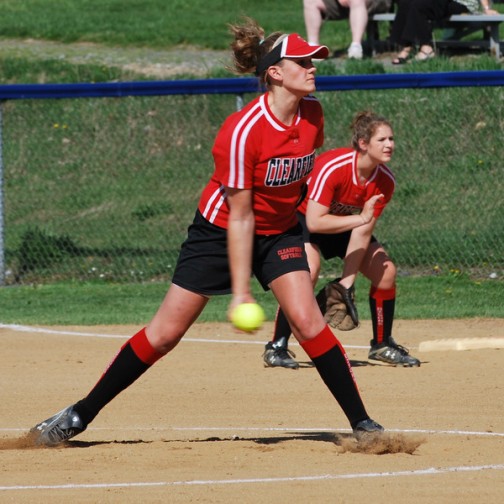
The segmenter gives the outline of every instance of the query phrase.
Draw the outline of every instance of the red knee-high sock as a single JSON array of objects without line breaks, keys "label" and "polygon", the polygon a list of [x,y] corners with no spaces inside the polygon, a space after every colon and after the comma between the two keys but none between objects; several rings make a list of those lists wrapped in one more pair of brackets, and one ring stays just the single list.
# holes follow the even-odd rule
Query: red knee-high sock
[{"label": "red knee-high sock", "polygon": [[369,297],[370,310],[372,320],[373,338],[372,345],[375,345],[388,342],[392,334],[392,328],[394,317],[395,308],[396,290],[395,286],[389,289],[378,289],[371,285]]},{"label": "red knee-high sock", "polygon": [[113,398],[130,385],[138,378],[163,355],[156,351],[151,345],[147,338],[144,328],[137,333],[124,344],[118,353],[111,362],[95,386],[90,392],[87,397],[77,403],[75,407],[85,423],[91,422],[103,407],[110,402]]},{"label": "red knee-high sock", "polygon": [[328,325],[314,338],[300,344],[311,359],[324,382],[343,410],[353,429],[359,421],[369,418],[359,393],[347,354],[339,341],[332,332]]}]

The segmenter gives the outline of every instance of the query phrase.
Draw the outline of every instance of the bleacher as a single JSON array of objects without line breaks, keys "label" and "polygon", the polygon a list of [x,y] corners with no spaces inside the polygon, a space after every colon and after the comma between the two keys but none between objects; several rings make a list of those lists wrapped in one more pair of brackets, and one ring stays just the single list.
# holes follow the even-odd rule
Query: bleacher
[{"label": "bleacher", "polygon": [[[453,15],[449,18],[436,25],[436,28],[442,28],[442,39],[434,41],[436,46],[440,48],[464,48],[468,49],[475,48],[482,48],[487,50],[499,60],[502,53],[502,43],[500,38],[499,29],[501,23],[504,22],[504,14],[496,15],[474,14],[463,14],[461,15]],[[392,23],[395,18],[395,12],[388,13],[374,14],[368,21],[366,37],[369,49],[373,55],[377,52],[380,40],[379,33],[379,23],[385,22]],[[475,33],[480,33],[480,37],[468,37]]]}]

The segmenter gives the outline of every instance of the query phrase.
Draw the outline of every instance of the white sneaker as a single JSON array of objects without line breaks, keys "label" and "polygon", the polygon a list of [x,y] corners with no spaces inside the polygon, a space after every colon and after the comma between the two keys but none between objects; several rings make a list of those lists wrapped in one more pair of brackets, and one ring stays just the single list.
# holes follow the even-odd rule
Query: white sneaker
[{"label": "white sneaker", "polygon": [[363,57],[363,49],[361,44],[354,42],[352,42],[352,43],[349,47],[347,52],[348,56],[348,58],[353,59],[361,60]]}]

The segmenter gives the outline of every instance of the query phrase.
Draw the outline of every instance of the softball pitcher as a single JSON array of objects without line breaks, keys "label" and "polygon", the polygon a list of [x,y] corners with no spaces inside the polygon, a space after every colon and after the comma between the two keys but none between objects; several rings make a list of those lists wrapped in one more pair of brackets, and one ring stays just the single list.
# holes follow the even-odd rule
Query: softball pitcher
[{"label": "softball pitcher", "polygon": [[345,351],[323,318],[314,296],[303,240],[302,229],[297,219],[296,208],[303,187],[313,168],[315,152],[323,143],[323,115],[320,103],[309,95],[315,90],[315,69],[311,58],[327,58],[328,47],[310,45],[298,35],[275,33],[264,39],[264,31],[252,20],[231,27],[236,70],[240,73],[257,73],[267,91],[227,119],[219,131],[213,148],[214,172],[203,191],[195,217],[181,250],[170,288],[152,321],[124,344],[94,388],[81,400],[32,428],[35,444],[56,445],[83,432],[104,406],[142,375],[146,370],[175,347],[203,310],[212,295],[232,293],[228,316],[240,304],[254,301],[250,286],[252,272],[265,289],[271,289],[298,340],[313,361],[323,380],[343,410],[357,438],[380,432],[384,429],[369,417],[359,394]]}]

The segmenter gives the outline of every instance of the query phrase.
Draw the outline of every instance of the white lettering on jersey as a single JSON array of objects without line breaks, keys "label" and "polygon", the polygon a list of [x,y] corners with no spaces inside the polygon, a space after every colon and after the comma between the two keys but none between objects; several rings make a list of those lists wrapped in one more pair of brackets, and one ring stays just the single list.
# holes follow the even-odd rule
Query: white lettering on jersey
[{"label": "white lettering on jersey", "polygon": [[299,158],[272,158],[268,163],[265,179],[265,186],[270,187],[281,186],[285,186],[301,180],[310,174],[314,168],[315,152]]}]

